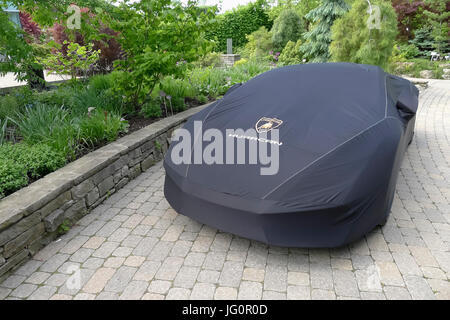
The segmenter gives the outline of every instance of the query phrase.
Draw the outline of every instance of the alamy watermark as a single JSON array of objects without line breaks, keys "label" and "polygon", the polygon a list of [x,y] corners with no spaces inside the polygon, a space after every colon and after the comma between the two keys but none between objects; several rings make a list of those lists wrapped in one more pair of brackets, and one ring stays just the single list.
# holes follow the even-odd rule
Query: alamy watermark
[{"label": "alamy watermark", "polygon": [[367,11],[368,14],[369,12],[369,17],[367,21],[367,27],[371,30],[376,29],[380,30],[381,28],[381,10],[379,6],[377,5],[372,5],[370,1],[368,0],[367,0],[369,7]]},{"label": "alamy watermark", "polygon": [[78,5],[73,4],[68,7],[67,12],[69,15],[67,22],[67,28],[72,30],[76,30],[81,29],[81,9]]},{"label": "alamy watermark", "polygon": [[279,170],[279,150],[283,145],[279,138],[279,129],[266,130],[262,127],[269,128],[271,122],[265,121],[258,127],[245,130],[243,129],[227,129],[223,131],[213,128],[203,130],[203,121],[195,121],[193,132],[183,128],[176,130],[172,137],[173,147],[170,156],[173,163],[177,165],[183,164],[192,165],[190,164],[199,165],[203,164],[210,165],[260,165],[260,175],[276,175]]}]

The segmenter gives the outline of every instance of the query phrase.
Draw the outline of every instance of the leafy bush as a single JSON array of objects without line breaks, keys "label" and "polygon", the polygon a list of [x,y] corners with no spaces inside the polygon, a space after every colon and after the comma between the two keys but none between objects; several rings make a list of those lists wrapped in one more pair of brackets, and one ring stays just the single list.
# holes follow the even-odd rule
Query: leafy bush
[{"label": "leafy bush", "polygon": [[11,95],[7,95],[5,96],[0,96],[0,120],[5,119],[8,117],[10,117],[16,113],[19,108],[19,105],[15,97]]},{"label": "leafy bush", "polygon": [[153,100],[152,98],[152,100],[146,103],[142,106],[141,113],[144,117],[149,118],[158,118],[162,116],[162,114],[161,103],[159,99],[157,100]]},{"label": "leafy bush", "polygon": [[24,113],[17,114],[14,118],[15,124],[17,125],[19,133],[24,139],[26,141],[30,143],[38,143],[44,141],[53,135],[55,130],[59,128],[64,127],[71,124],[71,119],[68,112],[64,109],[46,105],[44,104],[37,104],[36,106],[27,108]]},{"label": "leafy bush", "polygon": [[220,52],[225,52],[228,37],[233,39],[233,47],[238,48],[243,47],[247,42],[246,36],[264,26],[266,29],[270,30],[273,23],[265,11],[265,0],[258,0],[255,2],[244,6],[240,6],[235,9],[217,17],[217,23],[207,30],[206,33],[207,38],[213,40],[217,39],[217,45],[216,49]]},{"label": "leafy bush", "polygon": [[281,13],[275,21],[272,29],[273,39],[272,37],[274,48],[280,52],[286,45],[290,41],[296,42],[300,39],[302,34],[304,30],[301,19],[296,12],[292,9],[285,9]]},{"label": "leafy bush", "polygon": [[0,117],[0,145],[2,145],[6,140],[6,131],[8,123],[8,119],[7,118],[3,120]]},{"label": "leafy bush", "polygon": [[417,47],[419,51],[419,56],[422,57],[430,57],[430,52],[434,50],[435,46],[436,46],[435,41],[432,35],[432,29],[429,27],[423,27],[423,28],[416,30],[414,34],[414,39],[410,40],[409,43]]},{"label": "leafy bush", "polygon": [[65,165],[66,161],[65,157],[61,154],[55,151],[51,147],[42,144],[30,145],[23,143],[17,144],[5,144],[0,146],[0,198],[14,192],[27,185],[29,181],[37,179],[60,168]]},{"label": "leafy bush", "polygon": [[91,77],[88,86],[73,94],[73,103],[74,111],[80,114],[85,114],[89,108],[93,108],[100,109],[118,114],[121,114],[125,112],[125,105],[122,96],[114,91],[114,86],[115,74],[110,74],[108,75],[99,75]]},{"label": "leafy bush", "polygon": [[405,62],[409,59],[412,59],[416,57],[420,56],[420,52],[418,48],[412,44],[395,44],[393,50],[391,58],[390,57],[392,63],[399,62]]},{"label": "leafy bush", "polygon": [[39,58],[38,61],[47,69],[59,75],[65,75],[70,74],[73,82],[77,81],[77,76],[82,75],[86,75],[89,70],[97,63],[100,54],[100,50],[93,50],[93,44],[90,44],[83,46],[75,42],[68,42],[67,40],[63,42],[67,47],[67,53],[61,52],[61,46],[55,42],[53,44],[57,50],[43,58]]},{"label": "leafy bush", "polygon": [[208,53],[203,57],[197,61],[192,64],[194,65],[192,66],[201,68],[208,67],[217,67],[221,66],[222,63],[221,58],[221,53],[213,52],[209,52],[211,53]]},{"label": "leafy bush", "polygon": [[291,41],[288,42],[282,52],[278,60],[280,66],[284,66],[298,64],[302,62],[302,54],[300,50],[300,47],[303,41],[299,40],[296,43]]},{"label": "leafy bush", "polygon": [[34,94],[34,101],[30,104],[31,106],[39,104],[58,107],[65,107],[69,108],[73,107],[74,103],[74,99],[77,95],[77,91],[73,87],[62,85],[57,88],[59,89],[53,90],[45,91]]},{"label": "leafy bush", "polygon": [[440,66],[441,63],[438,61],[431,61],[427,59],[419,59],[411,59],[407,61],[393,61],[391,68],[393,73],[400,75],[406,75],[417,78],[421,78],[420,71],[428,70],[432,71],[432,75],[434,79],[442,79],[443,73],[443,67]]},{"label": "leafy bush", "polygon": [[226,72],[223,70],[209,67],[211,68],[196,68],[189,71],[187,75],[189,81],[198,93],[204,95],[212,97],[217,97],[221,95],[225,94],[228,88],[225,87],[227,83],[227,79]]},{"label": "leafy bush", "polygon": [[373,28],[368,28],[369,15],[368,10],[368,4],[366,0],[355,0],[349,12],[342,17],[336,20],[332,28],[332,42],[330,46],[330,51],[333,61],[342,62],[351,62],[363,64],[377,65],[383,68],[387,68],[397,34],[397,19],[396,14],[390,2],[382,0],[372,1],[372,5],[377,5],[380,11],[380,25]]},{"label": "leafy bush", "polygon": [[[119,32],[118,40],[126,55],[127,59],[116,61],[116,69],[124,72],[116,83],[118,90],[127,97],[130,102],[138,109],[149,99],[155,86],[163,76],[183,74],[185,62],[192,62],[210,50],[210,44],[204,38],[204,32],[208,27],[213,16],[212,10],[198,7],[194,1],[190,1],[185,5],[179,1],[169,0],[152,0],[154,1],[124,2],[119,6],[115,7],[109,21],[111,28]],[[115,14],[119,19],[113,18]]]},{"label": "leafy bush", "polygon": [[[1,159],[0,164],[0,199],[28,185],[28,178],[26,172],[22,166],[16,163],[10,159]],[[0,151],[2,148],[0,145]]]},{"label": "leafy bush", "polygon": [[87,117],[81,120],[79,125],[80,129],[80,140],[88,146],[94,146],[100,142],[106,141],[110,142],[116,140],[121,132],[125,132],[128,127],[128,123],[124,120],[119,115],[105,111],[96,110]]},{"label": "leafy bush", "polygon": [[234,64],[235,68],[237,66],[243,65],[249,62],[248,61],[248,60],[244,58],[242,59],[241,59],[235,62]]},{"label": "leafy bush", "polygon": [[244,56],[248,57],[251,59],[262,59],[269,60],[269,53],[273,48],[272,33],[268,31],[265,27],[261,27],[261,28],[247,36],[246,35],[248,42],[245,46],[244,51],[243,49]]}]

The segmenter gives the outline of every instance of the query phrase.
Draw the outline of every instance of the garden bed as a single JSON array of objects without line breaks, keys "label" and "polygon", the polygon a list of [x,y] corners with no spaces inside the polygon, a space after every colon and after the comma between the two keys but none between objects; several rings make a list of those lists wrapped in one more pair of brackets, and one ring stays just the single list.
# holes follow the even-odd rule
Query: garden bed
[{"label": "garden bed", "polygon": [[164,154],[168,149],[170,138],[174,130],[178,127],[192,115],[199,111],[204,107],[196,107],[167,118],[163,119],[119,139],[77,160],[3,199],[0,203],[0,277],[30,257],[47,243],[52,240],[122,187],[162,159]]}]

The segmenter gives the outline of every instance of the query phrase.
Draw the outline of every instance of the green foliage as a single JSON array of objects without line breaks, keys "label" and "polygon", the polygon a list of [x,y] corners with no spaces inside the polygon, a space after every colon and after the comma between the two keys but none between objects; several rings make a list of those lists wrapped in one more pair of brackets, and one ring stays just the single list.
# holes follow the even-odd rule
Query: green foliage
[{"label": "green foliage", "polygon": [[306,42],[302,45],[301,49],[305,57],[311,62],[327,62],[330,56],[329,51],[329,46],[331,42],[331,27],[336,19],[343,16],[349,9],[348,4],[343,0],[322,0],[321,4],[316,8],[310,11],[305,17],[314,24],[313,25],[312,29],[304,35]]},{"label": "green foliage", "polygon": [[74,111],[85,114],[89,108],[99,109],[117,114],[121,114],[125,112],[126,108],[122,97],[114,91],[115,79],[114,73],[107,75],[99,75],[91,77],[87,87],[72,93],[72,98]]},{"label": "green foliage", "polygon": [[433,32],[431,27],[430,26],[426,26],[422,28],[415,31],[414,35],[414,39],[410,40],[409,43],[417,47],[418,48],[420,53],[419,56],[424,58],[428,57],[429,59],[431,51],[435,50],[437,46],[435,39],[432,34]]},{"label": "green foliage", "polygon": [[7,118],[3,120],[0,117],[0,145],[1,145],[5,142],[7,137],[6,136],[6,132],[8,125],[8,118]]},{"label": "green foliage", "polygon": [[72,224],[71,224],[70,220],[66,219],[67,220],[64,220],[62,224],[58,227],[57,231],[58,235],[62,235],[67,233],[71,228]]},{"label": "green foliage", "polygon": [[307,0],[309,1],[301,0],[273,0],[269,2],[277,5],[272,6],[268,12],[269,17],[274,20],[286,9],[290,9],[294,10],[298,14],[302,21],[305,26],[305,30],[307,30],[309,25],[308,21],[304,17],[311,11],[319,6],[321,0]]},{"label": "green foliage", "polygon": [[197,61],[192,64],[194,65],[192,66],[201,68],[202,67],[219,67],[221,64],[221,53],[213,52],[209,52],[211,53],[208,53]]},{"label": "green foliage", "polygon": [[39,68],[39,65],[35,62],[34,55],[34,50],[32,46],[25,41],[25,34],[22,29],[12,22],[10,20],[7,14],[3,12],[3,8],[5,5],[4,1],[0,1],[0,53],[5,57],[9,57],[0,63],[0,75],[4,75],[8,72],[13,72],[18,80],[24,80],[29,81],[36,80],[36,76],[33,71],[33,68]]},{"label": "green foliage", "polygon": [[65,165],[66,161],[65,157],[48,146],[43,144],[29,145],[24,143],[14,144],[15,145],[7,144],[0,145],[0,198],[9,194],[27,185],[30,180],[35,180],[46,175],[56,170]]},{"label": "green foliage", "polygon": [[144,117],[149,118],[158,118],[162,116],[161,101],[158,99],[153,99],[148,102],[147,102],[142,106],[141,113]]},{"label": "green foliage", "polygon": [[[380,10],[380,25],[373,28],[369,28],[369,21],[368,4],[366,0],[355,0],[350,11],[340,18],[336,20],[332,28],[332,42],[330,46],[330,50],[333,61],[342,62],[351,62],[363,64],[377,65],[383,68],[387,68],[397,34],[397,16],[390,2],[383,0],[374,0],[371,2],[373,7],[378,6]],[[353,36],[349,37],[350,33]]]},{"label": "green foliage", "polygon": [[115,61],[118,70],[124,71],[118,79],[116,85],[119,92],[127,97],[136,107],[140,107],[149,99],[155,86],[165,75],[183,75],[185,62],[193,62],[210,50],[210,46],[203,36],[204,32],[209,26],[213,13],[210,9],[201,9],[197,7],[195,1],[190,1],[185,5],[178,1],[166,0],[144,0],[137,2],[122,2],[119,7],[114,8],[114,13],[121,18],[109,20],[111,28],[120,33],[118,40],[126,54],[126,60]]},{"label": "green foliage", "polygon": [[224,94],[228,88],[223,86],[227,86],[227,80],[226,71],[220,69],[214,68],[208,67],[210,68],[197,68],[189,71],[187,74],[189,81],[195,89],[199,94],[206,95],[212,97],[216,97]]},{"label": "green foliage", "polygon": [[391,68],[394,74],[402,75],[406,75],[412,77],[419,78],[421,77],[420,72],[426,70],[431,70],[433,79],[442,79],[443,74],[444,74],[443,70],[442,63],[438,61],[431,61],[428,59],[420,59],[414,58],[416,59],[410,59],[407,61],[393,61]]},{"label": "green foliage", "polygon": [[75,157],[75,148],[78,138],[78,132],[75,125],[76,123],[75,119],[71,117],[68,111],[63,108],[59,108],[38,103],[34,106],[26,108],[24,112],[16,115],[13,120],[18,130],[18,134],[23,138],[25,142],[33,144],[38,143],[43,143],[50,146],[62,154],[70,158]]},{"label": "green foliage", "polygon": [[64,54],[60,49],[62,47],[55,43],[52,44],[58,49],[43,58],[38,58],[38,61],[48,70],[59,75],[71,75],[72,81],[76,81],[79,74],[86,75],[89,70],[93,68],[94,64],[99,60],[100,50],[93,50],[93,44],[89,44],[85,46],[80,45],[75,42],[64,41],[64,44],[67,45],[67,54]]},{"label": "green foliage", "polygon": [[407,61],[408,59],[412,59],[417,57],[421,55],[420,51],[415,45],[411,44],[406,44],[402,44],[394,45],[394,47],[392,55],[392,60],[395,61]]},{"label": "green foliage", "polygon": [[122,116],[112,113],[108,113],[107,111],[93,110],[88,117],[82,118],[79,125],[80,131],[80,138],[83,143],[90,147],[104,141],[111,142],[117,139],[120,132],[126,132],[128,127],[128,123],[120,117]]},{"label": "green foliage", "polygon": [[0,120],[7,119],[5,118],[10,117],[16,113],[19,107],[19,105],[17,101],[14,96],[10,95],[5,95],[7,96],[0,96]]},{"label": "green foliage", "polygon": [[275,50],[280,51],[284,48],[289,41],[297,42],[301,37],[304,30],[301,19],[296,12],[292,9],[285,9],[281,13],[275,21],[272,30],[273,37],[272,39]]},{"label": "green foliage", "polygon": [[280,66],[282,66],[298,64],[302,63],[303,57],[301,52],[300,49],[302,42],[303,41],[299,40],[296,43],[291,41],[288,42],[282,52],[280,56],[278,61]]},{"label": "green foliage", "polygon": [[246,36],[248,41],[243,51],[243,55],[251,59],[263,59],[267,60],[271,50],[273,50],[272,33],[268,31],[265,27],[261,27],[261,28],[251,34]]},{"label": "green foliage", "polygon": [[264,26],[266,29],[270,30],[272,26],[272,21],[267,14],[265,9],[266,5],[265,0],[258,0],[245,6],[241,6],[217,17],[217,21],[206,33],[208,39],[217,40],[216,50],[220,52],[225,52],[227,39],[232,37],[233,41],[233,47],[238,48],[243,47],[247,42],[246,36]]},{"label": "green foliage", "polygon": [[448,0],[425,0],[426,8],[425,6],[424,14],[427,18],[432,30],[431,34],[434,40],[434,47],[436,51],[442,54],[448,53],[447,51],[450,47],[449,35],[450,29],[450,12],[448,9]]}]

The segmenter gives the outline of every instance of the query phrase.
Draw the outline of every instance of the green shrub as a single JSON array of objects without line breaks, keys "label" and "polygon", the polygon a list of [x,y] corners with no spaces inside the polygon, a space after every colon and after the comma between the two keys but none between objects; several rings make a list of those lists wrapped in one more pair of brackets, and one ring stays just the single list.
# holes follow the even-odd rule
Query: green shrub
[{"label": "green shrub", "polygon": [[419,29],[414,32],[414,39],[413,39],[408,42],[418,48],[419,52],[419,56],[425,58],[430,56],[431,51],[433,51],[436,46],[436,42],[432,34],[432,28],[428,26],[426,26]]},{"label": "green shrub", "polygon": [[38,179],[64,166],[66,162],[64,155],[43,144],[30,145],[23,143],[17,144],[5,144],[0,146],[0,197],[7,195],[27,185],[29,181]]},{"label": "green shrub", "polygon": [[158,118],[162,116],[162,113],[161,104],[160,100],[152,99],[151,101],[144,104],[141,110],[141,113],[144,117],[149,118]]},{"label": "green shrub", "polygon": [[36,106],[26,108],[25,112],[14,115],[14,121],[18,128],[18,132],[26,142],[33,143],[38,143],[44,141],[53,135],[55,130],[59,128],[64,127],[71,124],[71,119],[68,112],[63,108],[54,107],[43,104],[36,104]]},{"label": "green shrub", "polygon": [[28,184],[28,178],[26,172],[22,166],[16,163],[10,159],[1,159],[0,164],[0,199],[20,189]]},{"label": "green shrub", "polygon": [[420,75],[421,71],[427,70],[431,70],[433,78],[438,79],[442,79],[443,73],[443,67],[440,66],[441,63],[438,61],[431,61],[427,59],[415,58],[417,59],[412,59],[408,61],[393,61],[391,68],[393,73],[400,75],[406,75],[417,78],[421,77]]},{"label": "green shrub", "polygon": [[5,96],[0,96],[0,120],[5,119],[14,115],[19,109],[19,104],[16,98],[12,95],[7,95]]},{"label": "green shrub", "polygon": [[376,65],[383,68],[387,68],[398,31],[397,28],[397,16],[390,2],[382,0],[376,0],[372,1],[372,5],[377,5],[380,11],[380,19],[379,26],[375,25],[371,28],[368,28],[369,15],[368,11],[368,4],[366,0],[355,0],[349,12],[337,19],[332,27],[332,41],[330,47],[331,56],[333,61],[340,62],[351,62],[363,64]]},{"label": "green shrub", "polygon": [[217,23],[207,30],[206,33],[207,38],[213,40],[217,39],[217,49],[220,53],[226,51],[227,38],[233,38],[233,47],[238,48],[243,47],[247,42],[246,36],[257,30],[263,26],[270,30],[273,23],[265,11],[265,0],[257,0],[256,2],[243,6],[241,6],[233,10],[217,16]]},{"label": "green shrub", "polygon": [[399,50],[403,56],[407,59],[411,59],[420,56],[420,51],[415,45],[411,44],[401,44],[397,47],[399,47]]},{"label": "green shrub", "polygon": [[286,46],[283,50],[278,60],[280,66],[284,66],[297,64],[302,63],[302,59],[303,59],[300,49],[302,42],[303,41],[299,40],[295,43],[291,41],[289,41],[286,45]]},{"label": "green shrub", "polygon": [[128,123],[120,117],[122,116],[113,113],[109,113],[106,111],[95,110],[91,115],[81,120],[79,124],[80,130],[80,137],[81,141],[85,143],[88,147],[98,144],[99,142],[106,141],[110,142],[116,140],[121,132],[125,132],[128,127]]},{"label": "green shrub", "polygon": [[51,106],[72,108],[74,104],[74,99],[78,94],[77,90],[70,86],[59,86],[56,90],[45,91],[35,94],[35,98],[32,105],[39,104],[43,104]]},{"label": "green shrub", "polygon": [[164,93],[165,98],[168,109],[171,103],[174,112],[182,111],[185,110],[185,98],[195,98],[197,94],[197,91],[188,80],[184,79],[175,79],[169,76],[165,78],[161,81],[159,85],[159,89],[156,93]]},{"label": "green shrub", "polygon": [[284,9],[275,21],[272,30],[273,37],[272,39],[275,50],[280,51],[284,48],[289,41],[296,42],[300,39],[302,34],[304,31],[303,25],[301,19],[296,12],[292,9]]},{"label": "green shrub", "polygon": [[198,67],[202,68],[207,67],[217,67],[221,66],[222,62],[221,61],[221,53],[214,52],[210,52],[203,57],[197,61],[193,63],[194,67]]},{"label": "green shrub", "polygon": [[225,71],[220,69],[213,68],[198,68],[190,70],[187,75],[189,81],[195,89],[198,94],[204,95],[216,98],[217,97],[224,94],[228,90],[227,83],[227,76]]},{"label": "green shrub", "polygon": [[268,31],[265,27],[261,27],[261,28],[247,36],[248,43],[245,46],[244,51],[243,49],[244,56],[248,57],[251,59],[256,59],[269,60],[270,51],[273,49],[272,33]]}]

